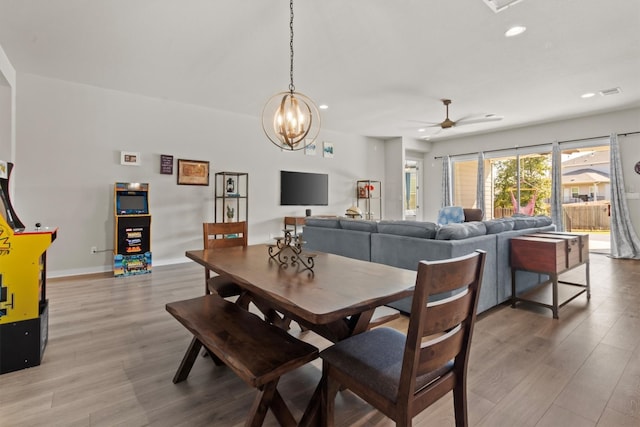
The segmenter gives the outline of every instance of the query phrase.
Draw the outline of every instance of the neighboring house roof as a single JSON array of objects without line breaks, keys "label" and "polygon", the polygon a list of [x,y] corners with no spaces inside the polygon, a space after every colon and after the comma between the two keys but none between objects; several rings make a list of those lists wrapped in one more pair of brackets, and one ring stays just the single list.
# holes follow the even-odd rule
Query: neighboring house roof
[{"label": "neighboring house roof", "polygon": [[610,160],[610,154],[608,150],[604,150],[600,151],[597,151],[580,153],[580,155],[571,158],[562,162],[562,168],[575,167],[581,167],[597,165],[602,165],[609,164]]},{"label": "neighboring house roof", "polygon": [[581,169],[573,171],[563,174],[563,185],[587,184],[598,183],[609,183],[610,181],[608,173],[601,172],[593,169]]}]

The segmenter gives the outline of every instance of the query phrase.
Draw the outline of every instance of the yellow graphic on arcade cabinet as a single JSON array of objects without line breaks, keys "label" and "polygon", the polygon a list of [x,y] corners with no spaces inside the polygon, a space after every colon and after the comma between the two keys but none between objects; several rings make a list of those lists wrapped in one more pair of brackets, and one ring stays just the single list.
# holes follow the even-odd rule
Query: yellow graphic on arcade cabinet
[{"label": "yellow graphic on arcade cabinet", "polygon": [[41,267],[41,256],[51,244],[52,240],[51,233],[24,233],[17,237],[1,215],[0,217],[0,274],[2,278],[0,294],[0,308],[4,314],[0,318],[0,324],[4,324],[37,318],[39,317],[39,300]]}]

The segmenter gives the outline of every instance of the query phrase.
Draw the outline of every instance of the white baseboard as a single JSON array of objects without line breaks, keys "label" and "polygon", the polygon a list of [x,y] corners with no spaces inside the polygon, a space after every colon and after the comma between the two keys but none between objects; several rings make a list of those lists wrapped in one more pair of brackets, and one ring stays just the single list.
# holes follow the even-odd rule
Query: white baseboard
[{"label": "white baseboard", "polygon": [[[109,265],[97,266],[85,268],[66,270],[49,270],[47,273],[47,278],[57,278],[93,274],[105,273],[113,271],[113,265]],[[157,260],[153,260],[152,266],[161,266],[178,264],[192,262],[192,261],[185,257],[180,257],[180,258]]]}]

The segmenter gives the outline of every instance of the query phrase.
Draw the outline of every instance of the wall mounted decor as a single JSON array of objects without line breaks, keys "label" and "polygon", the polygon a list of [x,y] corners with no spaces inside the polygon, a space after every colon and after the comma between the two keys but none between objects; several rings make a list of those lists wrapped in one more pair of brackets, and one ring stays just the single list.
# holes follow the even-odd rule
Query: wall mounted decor
[{"label": "wall mounted decor", "polygon": [[140,153],[136,152],[131,152],[121,151],[121,165],[125,165],[138,166],[141,164],[141,158]]},{"label": "wall mounted decor", "polygon": [[305,145],[305,153],[306,155],[315,156],[316,154],[316,142],[314,141],[312,142],[310,142]]},{"label": "wall mounted decor", "polygon": [[323,142],[323,156],[326,158],[333,158],[334,154],[334,147],[332,142]]},{"label": "wall mounted decor", "polygon": [[209,161],[188,160],[184,159],[178,159],[178,164],[177,185],[198,185],[209,186]]},{"label": "wall mounted decor", "polygon": [[174,159],[172,155],[160,155],[160,173],[163,174],[172,175],[173,173],[173,161]]}]

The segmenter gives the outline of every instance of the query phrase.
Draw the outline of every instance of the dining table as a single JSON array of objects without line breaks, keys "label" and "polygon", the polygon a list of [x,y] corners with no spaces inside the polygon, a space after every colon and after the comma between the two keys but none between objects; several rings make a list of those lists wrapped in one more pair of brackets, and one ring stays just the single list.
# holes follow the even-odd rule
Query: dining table
[{"label": "dining table", "polygon": [[[252,301],[257,302],[264,314],[265,308],[274,310],[285,318],[299,323],[302,328],[311,330],[334,343],[367,330],[374,310],[378,307],[412,295],[417,272],[409,270],[328,253],[316,252],[298,255],[312,259],[312,270],[295,263],[296,257],[284,257],[290,262],[280,263],[276,257],[270,256],[270,249],[275,249],[273,244],[256,244],[246,246],[186,251],[186,257],[216,273],[230,277]],[[320,391],[318,386],[300,425],[314,425],[318,408],[317,404]]]}]

